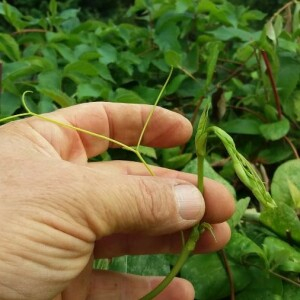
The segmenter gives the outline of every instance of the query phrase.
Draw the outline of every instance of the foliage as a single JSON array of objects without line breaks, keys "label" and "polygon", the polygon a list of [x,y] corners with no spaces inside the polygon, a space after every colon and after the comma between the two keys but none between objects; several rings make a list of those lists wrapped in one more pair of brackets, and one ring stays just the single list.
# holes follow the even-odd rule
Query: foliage
[{"label": "foliage", "polygon": [[[26,89],[34,92],[28,104],[34,112],[41,113],[82,102],[108,100],[117,102],[153,104],[172,65],[176,68],[160,104],[183,114],[192,121],[195,129],[200,110],[209,102],[212,106],[210,122],[231,134],[239,151],[252,162],[278,205],[278,209],[263,210],[258,202],[243,197],[248,194],[233,172],[233,163],[218,140],[211,136],[207,148],[205,173],[217,180],[222,176],[238,199],[236,212],[230,221],[233,232],[231,241],[225,249],[225,260],[218,254],[197,255],[189,258],[180,275],[191,280],[196,288],[196,299],[220,299],[228,297],[231,293],[227,270],[231,272],[237,299],[298,299],[300,294],[299,283],[300,228],[299,213],[300,186],[299,181],[300,168],[297,151],[299,147],[300,95],[299,22],[300,4],[298,0],[286,3],[285,8],[270,17],[260,11],[244,6],[242,0],[238,6],[226,0],[162,0],[138,0],[119,18],[115,17],[105,21],[92,19],[80,20],[79,10],[50,0],[45,16],[27,15],[5,1],[0,2],[1,24],[10,24],[0,35],[1,86],[0,113],[1,118],[24,112],[21,103],[21,95]],[[193,140],[180,148],[164,149],[143,149],[150,163],[197,173],[196,155]],[[158,257],[159,264],[155,264],[155,256],[120,258],[115,259],[111,268],[144,274],[157,273],[165,275],[174,263],[174,256],[167,255]],[[121,149],[108,152],[105,158],[130,158]],[[220,175],[211,171],[212,166]]]}]

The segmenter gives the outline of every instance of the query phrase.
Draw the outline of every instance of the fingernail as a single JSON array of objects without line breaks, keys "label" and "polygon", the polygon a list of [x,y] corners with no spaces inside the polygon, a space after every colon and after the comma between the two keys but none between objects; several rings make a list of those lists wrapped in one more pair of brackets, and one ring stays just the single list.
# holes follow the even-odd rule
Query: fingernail
[{"label": "fingernail", "polygon": [[175,192],[178,203],[179,211],[180,216],[184,219],[187,220],[200,220],[202,217],[204,213],[205,206],[204,199],[202,195],[198,189],[195,186],[191,185],[176,185],[175,188]]}]

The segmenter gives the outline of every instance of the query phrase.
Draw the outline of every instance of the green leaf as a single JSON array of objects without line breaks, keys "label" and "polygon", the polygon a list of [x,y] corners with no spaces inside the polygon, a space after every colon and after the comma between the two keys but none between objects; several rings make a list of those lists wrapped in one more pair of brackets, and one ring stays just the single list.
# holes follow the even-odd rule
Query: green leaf
[{"label": "green leaf", "polygon": [[173,169],[179,169],[184,167],[191,159],[193,155],[192,153],[183,153],[185,154],[180,154],[172,157],[166,160],[165,163],[165,167]]},{"label": "green leaf", "polygon": [[267,140],[269,140],[273,141],[278,140],[285,136],[289,131],[290,129],[290,125],[289,121],[285,118],[283,118],[282,120],[272,123],[266,124],[262,124],[259,128],[263,137]]},{"label": "green leaf", "polygon": [[300,221],[295,211],[289,206],[284,203],[279,203],[277,208],[271,209],[267,209],[263,211],[260,216],[260,221],[266,226],[272,230],[280,236],[284,238],[288,237],[294,241],[300,246]]},{"label": "green leaf", "polygon": [[167,23],[158,31],[157,31],[154,39],[161,51],[164,51],[172,49],[174,51],[178,51],[179,53],[181,48],[178,41],[178,37],[180,33],[180,29],[173,23]]},{"label": "green leaf", "polygon": [[111,100],[115,102],[126,103],[134,103],[145,104],[146,102],[136,93],[132,91],[122,88],[118,88],[115,93],[114,97]]},{"label": "green leaf", "polygon": [[[147,147],[147,146],[140,145],[138,148],[140,153],[143,155],[147,156],[151,158],[157,159],[156,151],[155,148],[151,147]],[[133,149],[137,149],[136,147],[132,147]]]},{"label": "green leaf", "polygon": [[112,262],[109,266],[109,269],[115,271],[147,276],[152,275],[150,276],[157,275],[167,275],[170,271],[170,265],[169,261],[165,255],[142,255],[136,256],[132,255],[130,256],[122,256],[117,258],[113,258]]},{"label": "green leaf", "polygon": [[3,52],[10,60],[15,61],[20,60],[20,52],[18,43],[16,42],[14,38],[9,35],[4,33],[0,33],[0,52]]},{"label": "green leaf", "polygon": [[287,243],[277,238],[273,237],[266,237],[263,244],[264,249],[266,252],[271,265],[272,269],[276,268],[277,269],[286,272],[291,272],[300,273],[300,252],[298,251]]},{"label": "green leaf", "polygon": [[[195,298],[203,300],[214,300],[226,298],[230,295],[228,280],[228,277],[224,268],[222,261],[216,253],[211,253],[213,254],[194,255],[188,259],[181,271],[181,277],[182,277],[188,280],[193,284],[196,294]],[[232,273],[236,291],[242,290],[246,286],[249,284],[250,280],[247,269],[237,265],[230,261],[229,260],[230,269]]]},{"label": "green leaf", "polygon": [[212,81],[213,75],[215,71],[220,50],[221,43],[219,42],[212,42],[207,45],[208,50],[209,54],[207,60],[207,70],[206,87],[208,88],[210,85]]},{"label": "green leaf", "polygon": [[280,162],[287,159],[293,155],[293,151],[292,151],[290,146],[285,143],[280,142],[282,141],[276,141],[278,142],[273,142],[267,146],[269,147],[267,148],[262,150],[258,153],[257,157],[257,161],[259,161],[263,163],[264,164],[272,164]]},{"label": "green leaf", "polygon": [[277,85],[282,104],[285,111],[289,111],[293,105],[292,101],[291,101],[290,97],[295,90],[299,81],[300,71],[300,64],[299,60],[293,57],[287,56],[281,56],[280,59],[280,66],[277,81]]},{"label": "green leaf", "polygon": [[[232,195],[235,197],[236,194],[234,189],[231,184],[218,174],[210,165],[205,159],[204,162],[204,176],[210,178],[219,182],[225,185]],[[198,174],[197,165],[197,159],[193,159],[186,165],[182,171],[194,174]]]},{"label": "green leaf", "polygon": [[4,13],[4,17],[8,23],[9,23],[18,31],[24,28],[27,24],[27,22],[25,22],[22,20],[23,16],[21,12],[15,7],[10,5],[5,1],[1,1],[4,3],[0,3],[1,7],[2,6]]},{"label": "green leaf", "polygon": [[252,276],[252,280],[250,284],[240,293],[236,296],[236,300],[286,300],[282,298],[283,290],[283,286],[282,281],[278,278],[274,276],[270,276],[269,273],[264,271],[257,268],[252,268],[247,272]]},{"label": "green leaf", "polygon": [[50,98],[55,102],[62,107],[67,107],[75,104],[75,100],[72,98],[71,98],[66,94],[60,90],[57,90],[49,88],[43,87],[38,87],[37,85],[37,88],[38,92]]},{"label": "green leaf", "polygon": [[50,0],[49,5],[49,10],[52,16],[56,16],[57,14],[57,1],[55,0]]},{"label": "green leaf", "polygon": [[233,231],[232,234],[231,238],[225,249],[228,256],[238,262],[251,264],[253,262],[262,262],[266,265],[267,264],[267,260],[264,252],[262,248],[261,248],[253,241],[245,235],[242,234],[237,232],[238,231]]},{"label": "green leaf", "polygon": [[271,192],[274,199],[277,203],[284,203],[296,209],[295,204],[292,196],[291,189],[291,184],[298,190],[300,190],[300,160],[296,159],[295,160],[291,160],[284,163],[279,166],[276,170],[273,177],[271,185]]},{"label": "green leaf", "polygon": [[17,96],[7,92],[3,92],[0,97],[0,112],[1,118],[4,117],[11,116],[17,109],[21,107],[21,97]]},{"label": "green leaf", "polygon": [[167,64],[174,67],[180,67],[182,63],[182,58],[181,54],[175,51],[171,50],[167,50],[164,54],[164,58]]},{"label": "green leaf", "polygon": [[225,121],[221,126],[222,129],[231,134],[235,134],[256,135],[260,135],[260,128],[261,122],[255,119],[247,119],[235,118],[231,120],[228,120],[225,124]]},{"label": "green leaf", "polygon": [[75,72],[86,75],[91,76],[97,76],[98,74],[98,69],[92,64],[88,62],[84,61],[78,61],[71,63],[67,64],[64,68],[64,74],[66,77],[68,73],[72,73]]},{"label": "green leaf", "polygon": [[265,26],[266,30],[266,34],[271,41],[276,45],[277,41],[276,33],[273,25],[271,21],[268,21]]},{"label": "green leaf", "polygon": [[239,224],[250,202],[250,197],[246,197],[237,201],[235,205],[235,211],[231,218],[228,221],[229,226],[230,224],[231,230],[233,230],[235,226]]},{"label": "green leaf", "polygon": [[80,100],[93,98],[97,98],[101,96],[102,89],[103,89],[102,85],[94,83],[80,83],[77,87],[77,95]]}]

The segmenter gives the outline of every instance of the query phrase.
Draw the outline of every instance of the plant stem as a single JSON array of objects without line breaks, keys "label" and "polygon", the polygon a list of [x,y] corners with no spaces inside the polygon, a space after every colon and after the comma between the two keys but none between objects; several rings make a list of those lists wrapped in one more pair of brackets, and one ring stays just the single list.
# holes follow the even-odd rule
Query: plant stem
[{"label": "plant stem", "polygon": [[264,62],[266,66],[266,70],[271,84],[275,100],[278,115],[278,119],[281,120],[282,118],[282,112],[281,108],[280,99],[276,86],[275,80],[273,74],[270,62],[266,52],[263,50],[261,50],[261,52]]},{"label": "plant stem", "polygon": [[0,122],[4,122],[9,121],[16,118],[20,117],[29,116],[32,114],[30,113],[22,113],[14,115],[0,119]]},{"label": "plant stem", "polygon": [[230,300],[235,300],[235,290],[233,276],[229,265],[228,260],[226,256],[225,250],[223,249],[222,248],[219,252],[220,257],[221,256],[226,272],[227,273],[230,284]]},{"label": "plant stem", "polygon": [[164,84],[161,90],[160,91],[158,96],[155,102],[151,111],[148,116],[144,125],[141,133],[136,147],[137,150],[137,152],[142,141],[142,139],[150,121],[159,101],[160,100],[162,95],[165,90],[168,83],[172,75],[173,71],[173,67],[172,67],[167,78],[167,79]]},{"label": "plant stem", "polygon": [[158,286],[146,295],[139,299],[142,300],[151,300],[164,290],[170,283],[173,279],[179,272],[182,267],[192,252],[195,248],[197,242],[200,236],[205,229],[206,225],[201,224],[197,224],[197,225],[193,227],[189,238],[182,250],[176,263],[170,272]]}]

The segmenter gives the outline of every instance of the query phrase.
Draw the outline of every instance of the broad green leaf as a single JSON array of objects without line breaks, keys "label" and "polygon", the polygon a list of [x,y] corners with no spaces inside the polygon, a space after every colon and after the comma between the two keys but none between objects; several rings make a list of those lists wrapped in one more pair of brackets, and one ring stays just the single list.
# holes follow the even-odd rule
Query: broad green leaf
[{"label": "broad green leaf", "polygon": [[175,51],[171,50],[167,50],[164,54],[164,57],[167,64],[174,67],[179,67],[182,63],[182,59],[181,54]]},{"label": "broad green leaf", "polygon": [[163,255],[143,255],[135,256],[122,256],[117,258],[113,258],[112,262],[109,265],[109,269],[114,271],[123,272],[134,274],[147,276],[148,275],[167,275],[170,271],[170,264],[168,259]]},{"label": "broad green leaf", "polygon": [[299,286],[294,285],[294,284],[283,281],[283,299],[294,300],[298,300],[300,296],[300,291]]},{"label": "broad green leaf", "polygon": [[0,96],[0,113],[1,117],[11,116],[17,109],[21,107],[21,97],[17,96],[7,92],[3,92]]},{"label": "broad green leaf", "polygon": [[261,122],[255,119],[247,119],[235,118],[226,122],[225,124],[225,122],[220,126],[227,132],[232,134],[236,134],[255,135],[260,135],[260,130],[259,128],[261,124]]},{"label": "broad green leaf", "polygon": [[52,16],[56,16],[57,12],[57,1],[55,0],[50,0],[49,5],[49,10]]},{"label": "broad green leaf", "polygon": [[219,54],[221,46],[221,43],[219,42],[212,42],[207,45],[207,49],[209,53],[207,59],[207,71],[206,86],[209,87],[212,81],[212,80],[215,70]]},{"label": "broad green leaf", "polygon": [[165,24],[156,34],[154,39],[158,46],[159,46],[160,50],[164,51],[172,49],[173,51],[177,51],[180,52],[181,48],[179,43],[178,41],[178,37],[180,33],[180,29],[173,23],[169,23],[171,24]]},{"label": "broad green leaf", "polygon": [[0,52],[3,52],[9,59],[13,61],[17,61],[20,60],[20,52],[18,43],[16,41],[11,35],[3,33],[0,33]]},{"label": "broad green leaf", "polygon": [[67,107],[75,104],[75,100],[60,90],[56,90],[52,88],[40,87],[37,86],[37,88],[38,92],[50,98],[55,102],[61,107]]},{"label": "broad green leaf", "polygon": [[181,154],[174,156],[170,158],[165,161],[165,167],[173,169],[179,169],[184,167],[192,158],[193,154],[191,153],[185,153]]},{"label": "broad green leaf", "polygon": [[113,63],[117,61],[117,51],[115,47],[113,45],[109,44],[102,44],[98,49],[98,51],[100,55],[100,60],[102,63],[106,65],[110,63]]},{"label": "broad green leaf", "polygon": [[[196,294],[195,299],[208,300],[214,300],[226,298],[230,295],[228,280],[228,276],[225,270],[221,258],[215,253],[212,254],[194,255],[190,257],[181,270],[181,277],[182,277],[190,281],[194,286]],[[230,269],[232,273],[236,291],[239,291],[243,289],[249,284],[250,280],[247,269],[235,264],[231,261],[229,261]]]},{"label": "broad green leaf", "polygon": [[115,102],[126,103],[134,103],[145,104],[146,102],[136,93],[132,91],[122,88],[118,88],[115,93],[114,97],[111,100]]},{"label": "broad green leaf", "polygon": [[24,19],[22,13],[15,7],[7,3],[7,1],[3,1],[0,4],[2,6],[4,13],[4,17],[8,23],[10,23],[16,30],[20,30],[24,28],[28,23],[24,21]]},{"label": "broad green leaf", "polygon": [[[151,158],[157,159],[157,156],[155,148],[151,147],[144,146],[140,145],[138,149],[141,154]],[[137,148],[135,147],[131,147],[135,149]]]},{"label": "broad green leaf", "polygon": [[280,203],[277,208],[271,209],[267,209],[263,211],[260,216],[260,221],[266,226],[272,230],[280,236],[284,238],[288,237],[299,245],[300,245],[300,221],[295,211],[289,206],[284,203]]},{"label": "broad green leaf", "polygon": [[60,71],[56,69],[54,70],[41,72],[38,76],[38,85],[39,87],[43,87],[57,89],[61,89],[62,79],[62,75]]},{"label": "broad green leaf", "polygon": [[[185,79],[187,79],[187,76],[184,74],[180,74],[176,76],[175,76],[168,85],[166,89],[166,94],[169,95],[174,93],[178,90]],[[300,104],[299,106],[299,112],[300,110]],[[300,113],[299,114],[300,116]]]},{"label": "broad green leaf", "polygon": [[237,28],[221,26],[217,29],[208,33],[210,33],[220,40],[225,41],[236,38],[241,40],[242,41],[246,42],[255,41],[259,39],[261,33],[259,32],[251,32]]},{"label": "broad green leaf", "polygon": [[290,146],[285,143],[280,142],[282,141],[275,141],[268,145],[268,148],[262,150],[258,153],[257,157],[257,161],[259,161],[263,163],[264,164],[272,164],[276,163],[281,162],[291,157],[292,157],[293,153]]},{"label": "broad green leaf", "polygon": [[97,98],[101,96],[101,94],[103,87],[101,84],[93,83],[80,83],[77,87],[77,95],[80,100],[93,98]]},{"label": "broad green leaf", "polygon": [[300,211],[300,190],[294,183],[289,180],[288,181],[288,185],[291,197],[294,205],[292,206],[297,210],[295,211]]},{"label": "broad green leaf", "polygon": [[268,272],[252,267],[254,268],[249,268],[248,273],[252,276],[252,280],[250,284],[240,293],[236,296],[236,300],[286,300],[282,297],[283,291],[283,285],[281,279],[277,277],[271,276]]},{"label": "broad green leaf", "polygon": [[300,273],[300,252],[298,251],[287,243],[277,238],[269,236],[265,238],[263,245],[265,251],[268,257],[272,269],[275,268],[282,271],[287,272],[291,272]]},{"label": "broad green leaf", "polygon": [[267,140],[275,141],[280,139],[286,135],[289,131],[290,129],[290,125],[289,121],[285,118],[282,119],[282,120],[272,123],[264,124],[260,125],[259,129],[263,137]]},{"label": "broad green leaf", "polygon": [[264,252],[262,248],[261,248],[253,241],[245,235],[242,234],[237,232],[238,231],[233,231],[232,234],[231,238],[228,244],[225,249],[229,257],[240,263],[247,263],[258,262],[262,263],[267,264],[267,260]]},{"label": "broad green leaf", "polygon": [[278,14],[275,19],[274,25],[274,29],[276,37],[278,38],[281,33],[283,29],[283,17],[279,14]]},{"label": "broad green leaf", "polygon": [[[204,162],[204,176],[215,180],[225,185],[232,195],[235,197],[235,194],[236,196],[235,190],[232,185],[217,173],[210,165],[205,159]],[[186,165],[182,171],[194,174],[198,174],[197,165],[197,159],[193,159]]]},{"label": "broad green leaf", "polygon": [[293,105],[292,100],[290,97],[295,90],[299,81],[300,71],[300,64],[299,60],[293,57],[287,56],[281,56],[280,59],[280,67],[277,80],[277,84],[278,90],[282,103],[284,110],[288,112],[293,109]]},{"label": "broad green leaf", "polygon": [[75,61],[77,62],[67,64],[64,68],[64,75],[67,76],[69,72],[70,73],[75,72],[86,75],[91,76],[97,76],[99,71],[93,64],[86,61]]},{"label": "broad green leaf", "polygon": [[290,188],[292,184],[296,189],[300,190],[300,160],[296,159],[295,160],[291,160],[284,163],[279,166],[276,170],[273,177],[271,185],[271,192],[274,199],[277,203],[284,203],[296,209],[294,201],[292,196]]},{"label": "broad green leaf", "polygon": [[250,202],[250,197],[246,197],[237,201],[235,204],[235,211],[231,218],[228,221],[229,224],[231,228],[231,230],[233,230],[235,226],[239,224]]},{"label": "broad green leaf", "polygon": [[270,21],[268,21],[265,26],[266,28],[266,34],[271,41],[276,45],[277,43],[277,39],[275,30],[272,22]]}]

